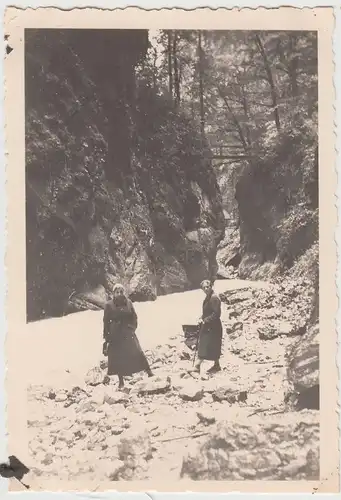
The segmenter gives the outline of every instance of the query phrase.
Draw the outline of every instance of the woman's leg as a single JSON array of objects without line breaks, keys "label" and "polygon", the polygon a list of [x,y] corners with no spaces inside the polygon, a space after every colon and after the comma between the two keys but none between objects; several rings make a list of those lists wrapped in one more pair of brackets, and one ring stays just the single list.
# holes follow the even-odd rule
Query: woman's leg
[{"label": "woman's leg", "polygon": [[199,357],[198,357],[196,362],[195,365],[195,372],[200,373],[201,365],[203,361],[204,360]]},{"label": "woman's leg", "polygon": [[153,375],[153,373],[148,362],[146,358],[145,359],[145,370],[143,370],[147,373],[148,377],[152,377]]},{"label": "woman's leg", "polygon": [[153,373],[151,369],[148,361],[146,356],[145,355],[143,351],[142,353],[143,359],[142,363],[143,367],[143,371],[149,376],[147,377],[152,377],[153,375]]},{"label": "woman's leg", "polygon": [[118,375],[119,383],[119,384],[118,388],[120,389],[124,387],[124,379],[122,375]]}]

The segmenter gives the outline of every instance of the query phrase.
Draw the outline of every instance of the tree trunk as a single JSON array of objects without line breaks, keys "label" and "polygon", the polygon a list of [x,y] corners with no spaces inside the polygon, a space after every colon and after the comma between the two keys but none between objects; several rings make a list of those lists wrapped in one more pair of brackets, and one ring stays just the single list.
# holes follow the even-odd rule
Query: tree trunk
[{"label": "tree trunk", "polygon": [[198,32],[198,54],[199,84],[199,88],[200,110],[200,122],[201,136],[203,140],[205,137],[205,125],[204,102],[204,97],[203,74],[203,61],[202,38],[202,34],[200,30]]},{"label": "tree trunk", "polygon": [[179,71],[177,55],[177,33],[175,32],[173,36],[173,56],[174,78],[174,82],[175,102],[176,106],[178,106],[180,102],[180,86]]},{"label": "tree trunk", "polygon": [[289,73],[291,85],[291,90],[293,98],[298,96],[297,68],[298,70],[298,57],[296,53],[296,39],[295,35],[290,35],[290,41],[289,45],[290,49],[290,54],[293,55],[289,65]]},{"label": "tree trunk", "polygon": [[169,87],[169,91],[170,99],[173,99],[173,80],[172,59],[172,31],[169,30],[168,32],[167,30],[168,44],[167,52],[168,56],[168,73]]},{"label": "tree trunk", "polygon": [[157,51],[155,47],[154,50],[153,67],[153,87],[155,91],[157,88],[157,67],[156,63],[157,59]]},{"label": "tree trunk", "polygon": [[269,84],[271,93],[272,103],[274,118],[277,130],[280,131],[281,126],[280,125],[280,119],[279,115],[278,106],[277,94],[273,77],[271,69],[264,47],[261,39],[259,34],[255,34],[256,43],[263,60],[265,70],[267,75],[267,79]]},{"label": "tree trunk", "polygon": [[[242,100],[242,104],[244,112],[244,114],[246,122],[250,121],[249,120],[249,115],[248,104],[246,96],[245,88],[243,83],[240,83],[241,94]],[[250,130],[248,124],[245,124],[246,133],[246,137],[247,143],[250,148],[251,145],[251,137]],[[244,68],[244,72],[245,74],[245,70]]]}]

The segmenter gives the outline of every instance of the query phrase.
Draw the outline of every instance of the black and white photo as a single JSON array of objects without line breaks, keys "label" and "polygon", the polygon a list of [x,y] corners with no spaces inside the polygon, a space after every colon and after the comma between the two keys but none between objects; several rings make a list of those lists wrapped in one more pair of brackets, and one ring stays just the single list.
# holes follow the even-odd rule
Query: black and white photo
[{"label": "black and white photo", "polygon": [[209,481],[214,489],[227,480],[266,492],[267,484],[274,483],[280,492],[291,482],[308,489],[323,479],[322,453],[323,411],[333,411],[323,399],[328,388],[321,381],[321,349],[334,313],[323,323],[328,293],[334,294],[334,277],[324,264],[322,236],[327,218],[322,219],[331,202],[321,175],[333,175],[327,161],[328,145],[321,140],[321,117],[329,134],[328,105],[321,104],[321,80],[321,66],[328,68],[329,55],[322,62],[318,44],[325,43],[317,24],[279,22],[247,24],[225,28],[195,23],[194,12],[192,27],[159,28],[136,23],[136,28],[62,25],[27,25],[23,28],[25,152],[24,199],[25,305],[25,349],[21,356],[26,387],[27,447],[27,484],[34,490],[87,489],[91,491],[119,490],[142,481],[153,489],[162,482],[199,492],[201,481]]}]

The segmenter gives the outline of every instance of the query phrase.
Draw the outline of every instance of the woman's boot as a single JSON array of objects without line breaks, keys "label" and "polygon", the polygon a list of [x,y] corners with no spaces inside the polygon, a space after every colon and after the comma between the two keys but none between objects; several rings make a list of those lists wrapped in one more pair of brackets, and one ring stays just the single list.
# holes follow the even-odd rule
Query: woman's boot
[{"label": "woman's boot", "polygon": [[208,370],[207,369],[207,373],[211,374],[214,373],[221,371],[221,367],[219,361],[215,361],[212,367]]}]

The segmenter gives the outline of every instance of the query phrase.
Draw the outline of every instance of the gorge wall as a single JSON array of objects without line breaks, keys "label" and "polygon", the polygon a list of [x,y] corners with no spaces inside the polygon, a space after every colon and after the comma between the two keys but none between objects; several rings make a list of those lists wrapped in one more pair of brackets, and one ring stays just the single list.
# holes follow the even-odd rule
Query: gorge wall
[{"label": "gorge wall", "polygon": [[149,300],[161,294],[197,287],[202,279],[215,276],[217,271],[216,248],[223,235],[224,221],[217,181],[209,160],[205,159],[205,148],[192,121],[147,85],[136,80],[135,67],[145,56],[148,45],[148,31],[139,30],[26,30],[25,40],[26,56],[26,227],[27,249],[27,315],[28,321],[84,309],[101,307],[115,281],[124,282],[133,300]]},{"label": "gorge wall", "polygon": [[303,122],[296,125],[292,123],[292,130],[281,135],[276,146],[269,150],[264,158],[244,167],[236,186],[236,193],[240,222],[241,262],[239,268],[239,275],[244,278],[258,279],[275,277],[287,272],[305,258],[308,268],[311,257],[318,267],[318,156],[316,137],[305,126]]},{"label": "gorge wall", "polygon": [[224,238],[219,242],[217,251],[218,273],[218,278],[232,278],[236,276],[241,257],[240,252],[239,212],[237,201],[235,195],[236,185],[243,169],[243,162],[226,162],[215,166],[215,169],[222,198],[222,204],[225,220],[225,229]]},{"label": "gorge wall", "polygon": [[[219,275],[223,277],[234,277],[233,266],[241,278],[271,281],[290,298],[292,308],[299,303],[301,310],[295,317],[304,322],[295,340],[286,351],[287,379],[285,402],[287,407],[296,411],[304,408],[319,409],[319,251],[318,218],[318,151],[316,147],[316,138],[300,122],[296,128],[292,123],[292,131],[279,137],[276,147],[269,149],[266,157],[245,165],[241,165],[238,171],[236,185],[232,181],[234,174],[230,168],[218,174],[219,184],[225,186],[232,197],[236,198],[239,215],[239,229],[237,223],[231,230],[227,225],[224,239],[219,243],[217,255],[219,266]],[[266,322],[269,328],[271,312],[284,318],[279,312],[279,306],[273,307],[268,301],[267,306],[269,315]],[[224,213],[233,214],[233,205],[226,203],[223,196]]]}]

